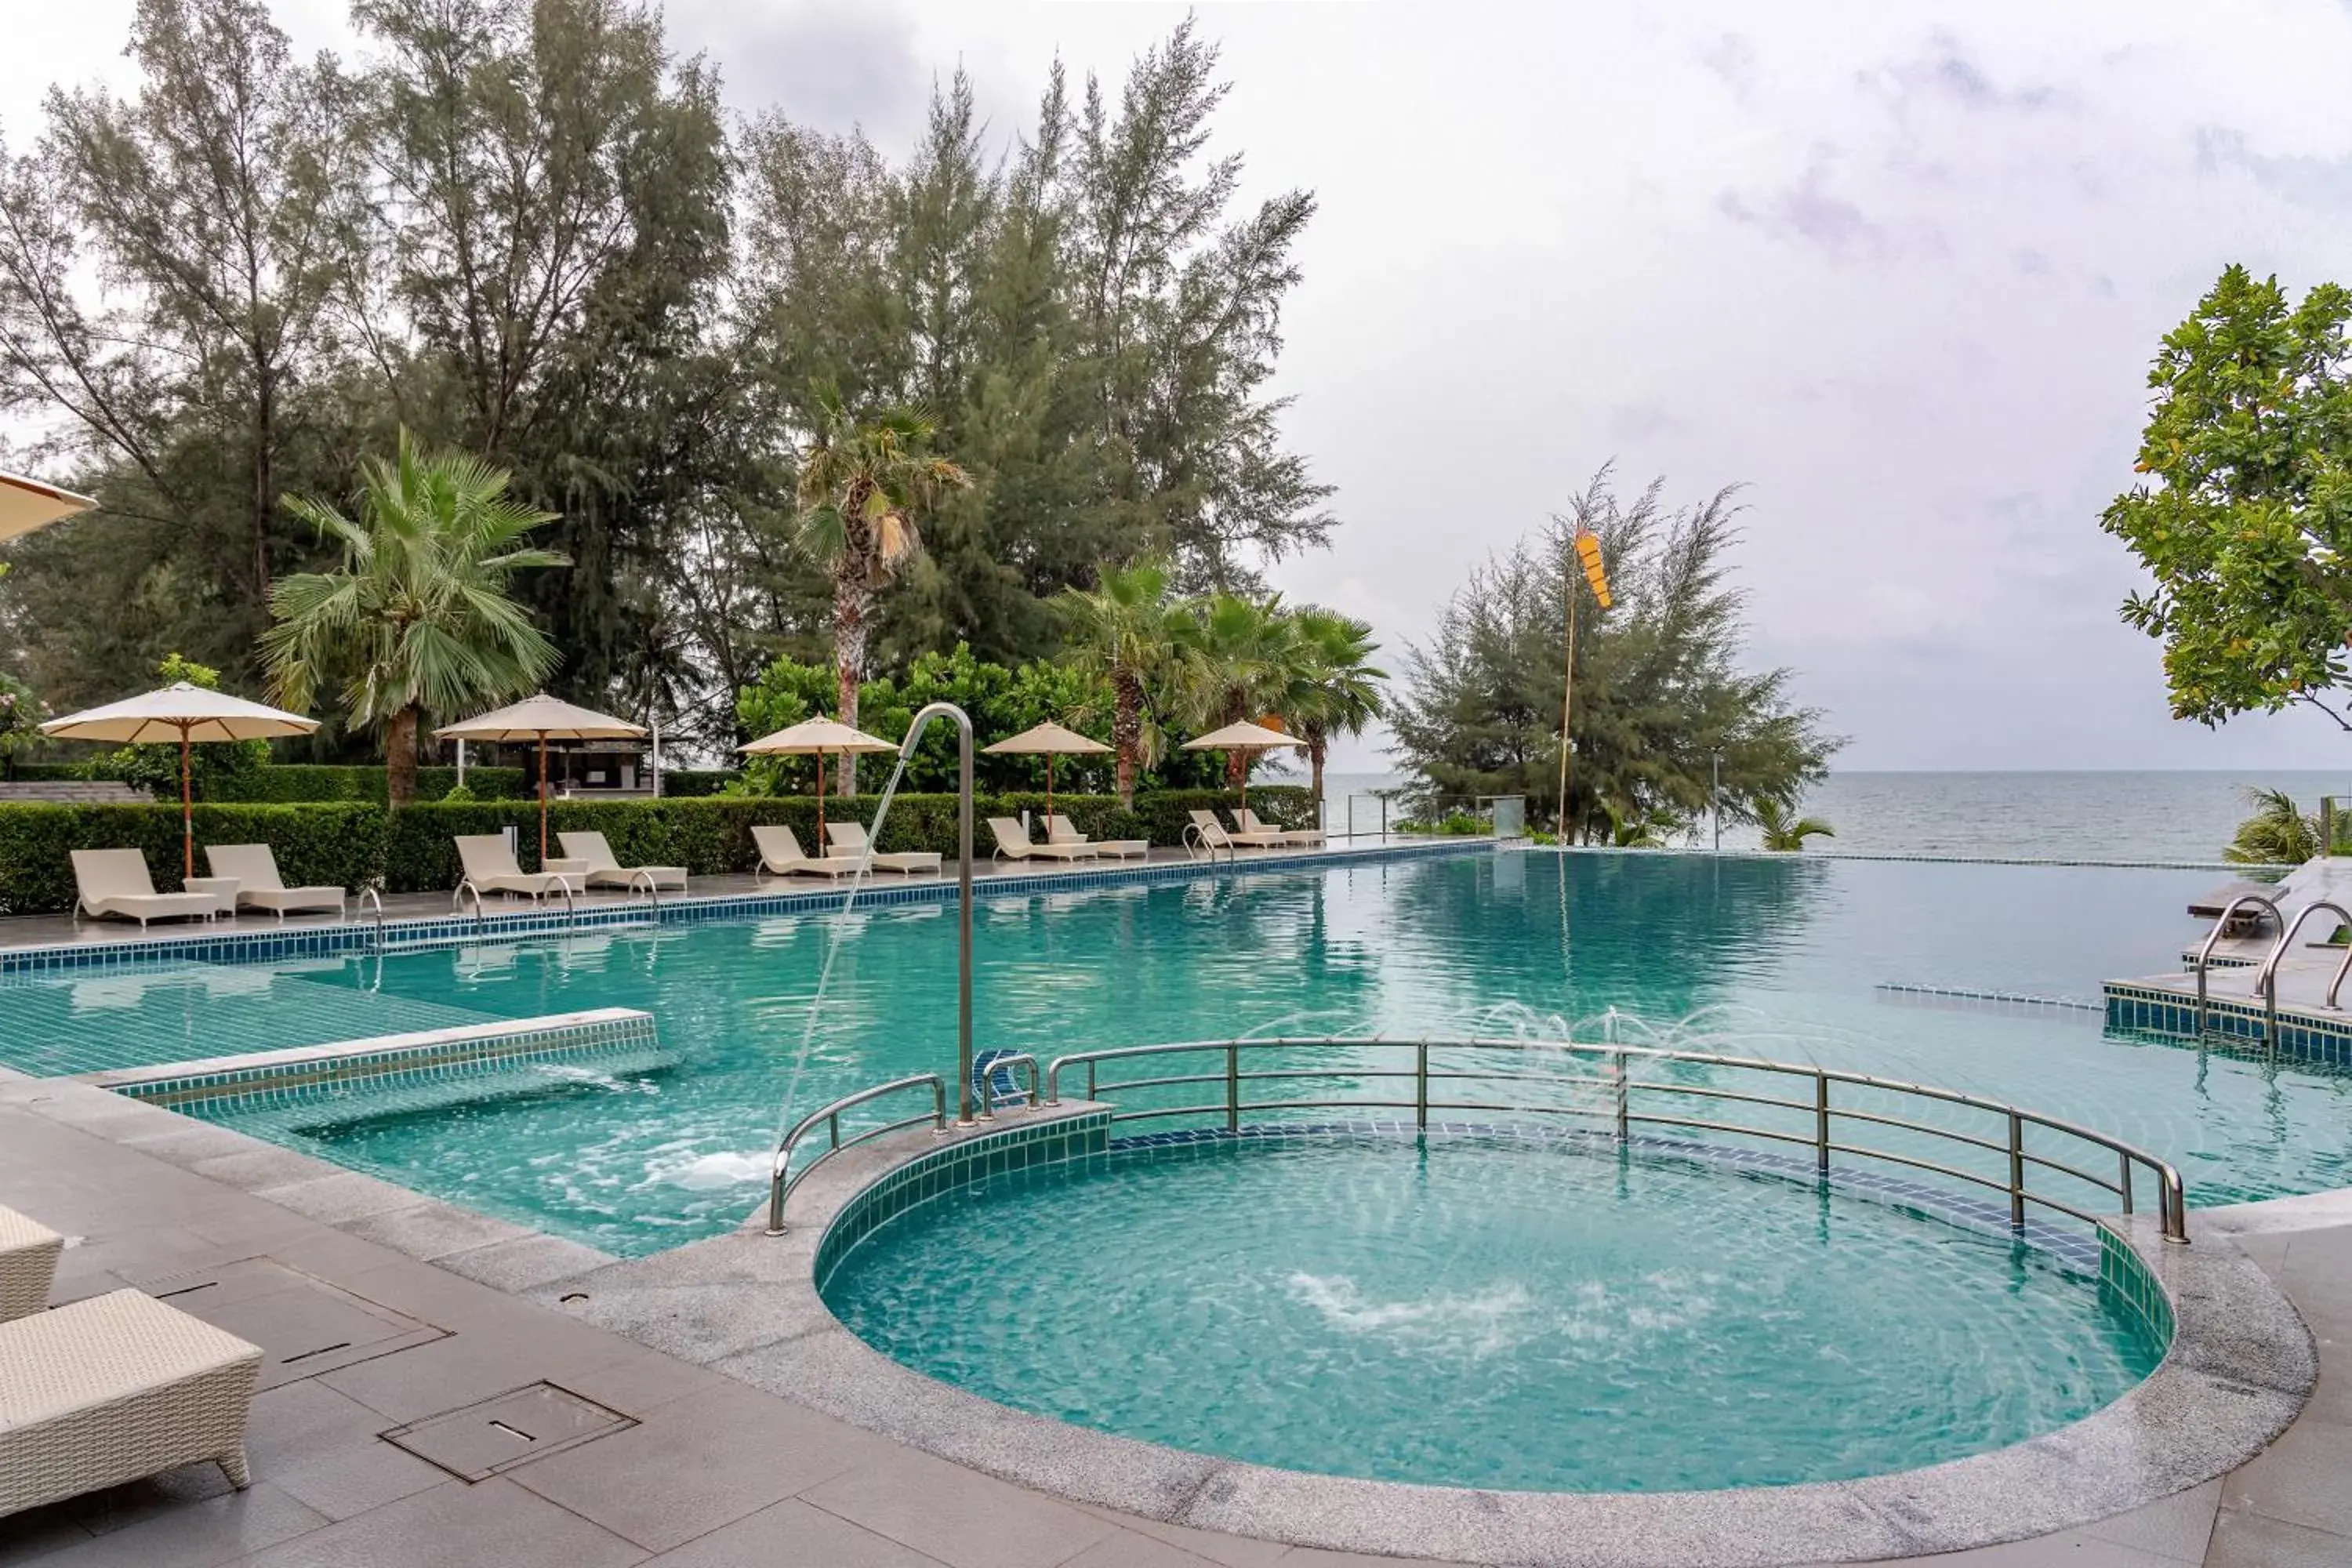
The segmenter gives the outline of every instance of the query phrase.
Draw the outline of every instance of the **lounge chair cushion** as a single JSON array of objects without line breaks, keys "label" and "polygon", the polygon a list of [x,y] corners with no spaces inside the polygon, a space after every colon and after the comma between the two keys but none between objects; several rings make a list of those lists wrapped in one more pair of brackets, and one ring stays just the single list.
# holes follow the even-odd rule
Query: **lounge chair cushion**
[{"label": "lounge chair cushion", "polygon": [[657,888],[686,888],[688,873],[683,867],[642,866],[622,867],[602,831],[562,831],[557,835],[565,858],[587,864],[586,881],[589,886],[629,887],[636,885],[639,877],[650,877]]},{"label": "lounge chair cushion", "polygon": [[113,915],[140,921],[142,926],[150,920],[163,918],[203,918],[216,912],[217,901],[208,894],[184,893],[155,893],[143,854],[138,849],[70,850],[76,879],[79,909],[94,916]]},{"label": "lounge chair cushion", "polygon": [[832,856],[815,859],[804,854],[794,832],[787,824],[753,825],[750,831],[761,855],[763,870],[778,875],[810,874],[835,878],[856,871],[858,861],[854,858]]},{"label": "lounge chair cushion", "polygon": [[236,903],[240,908],[255,908],[279,912],[344,908],[347,896],[345,889],[322,885],[289,889],[285,886],[268,844],[206,846],[205,852],[208,865],[214,877],[234,879],[239,883]]}]

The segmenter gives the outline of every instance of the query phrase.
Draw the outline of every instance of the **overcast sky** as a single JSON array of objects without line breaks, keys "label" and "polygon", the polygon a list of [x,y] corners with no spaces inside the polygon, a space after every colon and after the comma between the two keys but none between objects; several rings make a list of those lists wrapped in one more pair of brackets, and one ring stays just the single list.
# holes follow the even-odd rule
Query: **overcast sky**
[{"label": "overcast sky", "polygon": [[[1284,589],[1370,618],[1392,650],[1422,634],[1475,560],[1516,540],[1612,457],[1629,489],[1661,473],[1678,500],[1745,481],[1754,658],[1796,667],[1800,699],[1828,710],[1853,768],[2334,766],[2352,742],[2315,713],[2241,719],[2216,733],[2168,718],[2157,647],[2116,619],[2135,570],[2095,519],[2129,474],[2155,346],[2231,260],[2303,288],[2352,276],[2352,5],[2338,0],[2268,4],[1971,4],[1937,21],[1915,5],[1669,6],[1277,4],[1199,7],[1233,83],[1219,148],[1244,152],[1253,193],[1309,186],[1321,200],[1285,323],[1290,438],[1338,489],[1335,547],[1274,574]],[[731,104],[866,132],[895,153],[911,143],[934,78],[964,63],[1001,132],[1024,128],[1050,59],[1113,78],[1185,10],[1135,5],[670,0],[673,40],[719,62]],[[15,53],[66,80],[116,79],[132,0],[8,1]],[[339,2],[274,0],[302,48],[350,47]],[[13,145],[37,131],[31,93],[0,109]],[[1370,746],[1333,765],[1382,765]]]}]

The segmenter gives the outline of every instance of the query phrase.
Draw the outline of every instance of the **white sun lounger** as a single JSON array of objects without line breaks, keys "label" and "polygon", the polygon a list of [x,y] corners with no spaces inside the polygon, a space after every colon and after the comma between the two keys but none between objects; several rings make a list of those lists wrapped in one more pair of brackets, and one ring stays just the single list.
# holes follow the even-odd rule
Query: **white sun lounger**
[{"label": "white sun lounger", "polygon": [[1286,846],[1320,846],[1326,841],[1322,830],[1316,828],[1286,829],[1265,824],[1251,808],[1240,807],[1234,812],[1235,825],[1245,833],[1274,836]]},{"label": "white sun lounger", "polygon": [[0,1205],[0,1324],[44,1310],[64,1241],[59,1234],[15,1211]]},{"label": "white sun lounger", "polygon": [[240,1491],[251,1483],[243,1441],[263,1353],[257,1346],[132,1289],[121,1289],[0,1325],[0,1517],[202,1461],[215,1461]]},{"label": "white sun lounger", "polygon": [[856,872],[859,861],[850,858],[832,856],[815,859],[805,855],[793,829],[787,825],[753,825],[750,830],[761,860],[762,872],[781,876],[803,874],[824,876],[833,879]]},{"label": "white sun lounger", "polygon": [[134,848],[69,851],[78,888],[74,915],[110,916],[138,920],[143,930],[152,919],[209,918],[218,910],[218,901],[211,895],[184,892],[166,894],[155,892],[142,852]]},{"label": "white sun lounger", "polygon": [[1093,845],[1049,841],[1041,844],[1033,840],[1016,818],[998,816],[987,819],[995,843],[992,858],[1001,858],[1020,860],[1044,858],[1068,861],[1095,858],[1098,852]]},{"label": "white sun lounger", "polygon": [[1230,854],[1241,847],[1269,849],[1284,847],[1281,834],[1230,830],[1209,810],[1193,810],[1189,813],[1191,823],[1186,831],[1188,847],[1195,841],[1211,850],[1224,849]]},{"label": "white sun lounger", "polygon": [[650,878],[656,888],[686,889],[688,874],[685,868],[647,866],[622,867],[601,831],[562,831],[557,836],[565,858],[586,863],[585,880],[587,887],[635,887],[640,878]]},{"label": "white sun lounger", "polygon": [[316,886],[290,889],[285,887],[269,844],[211,845],[205,849],[212,876],[236,880],[236,906],[240,909],[250,908],[274,911],[281,921],[289,911],[334,910],[340,919],[346,911],[346,890],[340,887]]},{"label": "white sun lounger", "polygon": [[[883,852],[877,850],[870,856],[871,864],[877,868],[898,871],[909,876],[918,872],[937,873],[941,868],[942,855],[934,851],[912,851]],[[855,859],[866,856],[869,839],[865,825],[854,822],[828,824],[827,831],[834,851]]]},{"label": "white sun lounger", "polygon": [[541,900],[571,885],[563,874],[549,872],[523,873],[503,835],[455,836],[465,879],[480,893],[503,892]]},{"label": "white sun lounger", "polygon": [[1048,842],[1088,846],[1101,855],[1121,858],[1147,858],[1150,847],[1150,839],[1092,840],[1066,815],[1049,814],[1045,816]]}]

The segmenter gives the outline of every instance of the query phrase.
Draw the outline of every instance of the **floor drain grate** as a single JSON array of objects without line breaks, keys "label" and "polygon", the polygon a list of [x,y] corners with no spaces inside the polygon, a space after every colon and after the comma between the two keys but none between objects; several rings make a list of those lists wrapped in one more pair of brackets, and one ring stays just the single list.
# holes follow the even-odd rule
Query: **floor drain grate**
[{"label": "floor drain grate", "polygon": [[459,1409],[440,1414],[383,1434],[384,1439],[469,1482],[480,1481],[509,1469],[635,1426],[634,1419],[544,1381]]}]

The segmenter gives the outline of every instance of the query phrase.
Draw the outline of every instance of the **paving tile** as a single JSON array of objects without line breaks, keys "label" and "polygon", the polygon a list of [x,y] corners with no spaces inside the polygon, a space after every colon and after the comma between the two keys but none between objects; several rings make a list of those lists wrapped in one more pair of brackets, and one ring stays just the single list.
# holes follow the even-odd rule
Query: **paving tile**
[{"label": "paving tile", "polygon": [[1082,1504],[1074,1505],[1127,1531],[1147,1535],[1198,1558],[1228,1568],[1268,1568],[1291,1550],[1285,1543],[1194,1529],[1191,1527],[1130,1517],[1108,1509]]},{"label": "paving tile", "polygon": [[448,1481],[447,1473],[383,1440],[373,1436],[365,1442],[300,1460],[271,1475],[271,1483],[331,1521],[341,1521]]},{"label": "paving tile", "polygon": [[1065,1562],[1113,1533],[1112,1524],[1079,1509],[911,1450],[895,1448],[803,1493],[803,1500],[959,1568],[1031,1568]]},{"label": "paving tile", "polygon": [[473,1486],[452,1480],[287,1542],[251,1559],[251,1568],[450,1568],[457,1564],[481,1564],[488,1568],[627,1568],[646,1556],[640,1549],[499,1478]]},{"label": "paving tile", "polygon": [[512,1315],[487,1315],[431,1343],[382,1356],[320,1375],[317,1381],[390,1417],[385,1426],[403,1424],[467,1405],[543,1379],[565,1384],[566,1374],[597,1366],[613,1358],[612,1341],[598,1331],[519,1305]]},{"label": "paving tile", "polygon": [[378,1243],[413,1258],[429,1260],[473,1247],[526,1237],[533,1234],[524,1227],[445,1203],[430,1202],[350,1221],[343,1227],[351,1234]]},{"label": "paving tile", "polygon": [[2250,1510],[2291,1523],[2352,1536],[2352,1491],[2343,1481],[2352,1471],[2352,1427],[2305,1416],[2294,1424],[2270,1447],[2224,1479],[2223,1513]]},{"label": "paving tile", "polygon": [[436,1266],[505,1291],[520,1291],[606,1266],[614,1261],[610,1255],[562,1238],[532,1233],[521,1237],[450,1253],[433,1259]]},{"label": "paving tile", "polygon": [[333,1173],[258,1190],[255,1195],[310,1218],[330,1225],[422,1205],[428,1201],[415,1192],[353,1172]]},{"label": "paving tile", "polygon": [[939,1568],[938,1561],[798,1501],[789,1499],[647,1561],[663,1568]]},{"label": "paving tile", "polygon": [[1065,1562],[1061,1568],[1214,1568],[1213,1561],[1184,1551],[1154,1537],[1122,1529]]},{"label": "paving tile", "polygon": [[67,1504],[58,1503],[0,1518],[0,1568],[14,1568],[92,1539],[91,1532],[74,1519]]},{"label": "paving tile", "polygon": [[378,1433],[394,1425],[378,1412],[311,1379],[304,1379],[268,1390],[256,1396],[248,1421],[247,1449],[257,1478],[274,1480],[277,1470],[292,1468],[310,1459],[373,1443]]},{"label": "paving tile", "polygon": [[140,1479],[82,1495],[65,1505],[68,1512],[91,1533],[102,1535],[124,1530],[190,1504],[228,1496],[235,1490],[216,1463],[205,1460]]},{"label": "paving tile", "polygon": [[2221,1497],[2223,1481],[2218,1479],[2145,1507],[2084,1528],[2080,1534],[2193,1563],[2203,1560]]},{"label": "paving tile", "polygon": [[216,1154],[198,1161],[188,1168],[194,1173],[247,1193],[301,1181],[320,1174],[318,1161],[290,1150],[266,1145],[257,1149],[246,1149]]},{"label": "paving tile", "polygon": [[731,1385],[661,1405],[635,1427],[509,1471],[513,1481],[650,1550],[666,1551],[772,1505],[858,1464],[887,1460],[894,1452],[882,1441],[773,1396]]},{"label": "paving tile", "polygon": [[2352,1562],[2352,1539],[2332,1532],[2317,1531],[2256,1514],[2225,1509],[2217,1519],[2211,1545],[2204,1561],[2207,1568],[2342,1568]]},{"label": "paving tile", "polygon": [[43,1568],[97,1568],[100,1564],[158,1568],[206,1568],[238,1559],[327,1524],[326,1518],[272,1485],[258,1482],[248,1489],[173,1506],[169,1510],[39,1559]]},{"label": "paving tile", "polygon": [[[2069,1532],[1925,1558],[1906,1560],[1941,1568],[2182,1568],[2182,1560],[2074,1532]],[[1285,1568],[1297,1568],[1292,1559],[1284,1559]]]}]

